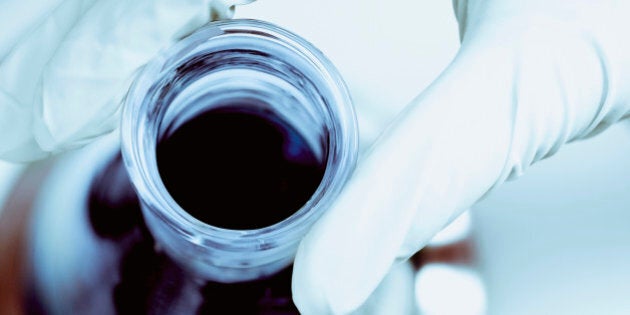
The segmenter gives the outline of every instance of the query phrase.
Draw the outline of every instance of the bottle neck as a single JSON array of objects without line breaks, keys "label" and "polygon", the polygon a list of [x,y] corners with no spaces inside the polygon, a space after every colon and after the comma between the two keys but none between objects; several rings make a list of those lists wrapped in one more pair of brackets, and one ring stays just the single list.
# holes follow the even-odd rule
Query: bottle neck
[{"label": "bottle neck", "polygon": [[[297,36],[267,23],[249,20],[230,20],[211,24],[188,37],[145,66],[135,81],[125,100],[122,127],[122,150],[126,166],[141,202],[146,223],[158,243],[177,261],[188,269],[204,278],[224,282],[233,282],[257,279],[274,273],[291,263],[300,240],[319,216],[326,210],[349,176],[356,160],[357,144],[356,122],[350,100],[344,84],[334,68],[318,50]],[[256,104],[257,110],[272,112],[297,130],[326,166],[321,183],[307,202],[292,215],[274,225],[248,230],[231,230],[210,225],[195,218],[174,200],[162,181],[158,168],[156,152],[159,141],[168,137],[186,122],[203,112],[219,107],[228,107],[243,103]],[[206,198],[213,198],[211,190]],[[205,135],[198,135],[201,142]]]}]

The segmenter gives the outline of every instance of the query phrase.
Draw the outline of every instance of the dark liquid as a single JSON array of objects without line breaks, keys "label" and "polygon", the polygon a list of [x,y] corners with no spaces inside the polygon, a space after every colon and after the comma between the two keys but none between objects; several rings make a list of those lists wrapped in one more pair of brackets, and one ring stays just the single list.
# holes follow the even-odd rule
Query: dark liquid
[{"label": "dark liquid", "polygon": [[265,227],[281,221],[291,215],[307,202],[319,185],[323,176],[325,158],[316,156],[306,140],[298,131],[273,113],[239,108],[220,108],[204,112],[181,125],[170,135],[159,142],[157,150],[158,167],[164,184],[175,201],[184,209],[199,220],[214,226],[232,229],[252,229]]},{"label": "dark liquid", "polygon": [[[130,182],[121,158],[118,153],[93,179],[88,196],[56,196],[56,198],[86,198],[86,213],[89,235],[83,235],[92,248],[75,263],[83,272],[68,275],[67,280],[58,295],[71,314],[197,314],[281,315],[299,314],[291,299],[291,266],[267,278],[241,283],[227,284],[201,280],[191,275],[160,249],[145,224],[137,197]],[[252,111],[213,110],[194,118],[177,129],[170,137],[159,144],[158,153],[159,170],[170,193],[182,207],[201,220],[217,226],[243,229],[267,226],[282,220],[296,211],[309,199],[321,181],[324,170],[321,160],[317,158],[303,137],[294,129],[275,116]],[[40,296],[41,288],[35,283],[25,301],[28,314],[50,314],[48,307]],[[47,261],[32,261],[38,265],[46,265]],[[69,217],[69,222],[77,222]]]},{"label": "dark liquid", "polygon": [[[108,279],[119,279],[113,285],[78,293],[74,300],[73,314],[91,314],[95,308],[91,304],[86,312],[85,301],[96,300],[95,295],[104,295],[112,304],[116,314],[231,314],[284,315],[299,314],[291,299],[291,266],[268,278],[247,282],[227,284],[201,280],[190,275],[167,255],[157,249],[156,244],[144,222],[138,201],[122,164],[122,160],[119,155],[103,170],[102,175],[94,180],[88,202],[89,219],[93,231],[100,239],[113,245],[113,251],[103,252],[102,259],[113,262],[113,266],[104,268],[115,272],[105,274],[101,271],[95,271],[94,277],[108,277],[102,281],[106,284]],[[31,313],[41,313],[34,311],[31,307]]]}]

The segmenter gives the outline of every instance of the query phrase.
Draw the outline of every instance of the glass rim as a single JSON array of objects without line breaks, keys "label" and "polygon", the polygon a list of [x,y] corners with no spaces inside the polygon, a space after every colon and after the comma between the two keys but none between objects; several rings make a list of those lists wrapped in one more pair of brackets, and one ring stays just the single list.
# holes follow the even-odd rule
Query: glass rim
[{"label": "glass rim", "polygon": [[[260,249],[258,242],[262,239],[272,241],[280,247],[285,244],[290,247],[298,232],[302,237],[339,192],[351,173],[357,158],[358,146],[357,122],[349,93],[345,84],[337,70],[324,54],[303,38],[270,23],[257,20],[235,19],[209,23],[163,52],[144,66],[135,79],[124,101],[121,129],[122,154],[133,185],[145,207],[160,219],[169,224],[191,241],[198,244],[213,244],[223,250],[234,251],[251,249],[253,245]],[[275,41],[291,49],[296,58],[302,58],[321,75],[332,98],[328,101],[333,110],[329,109],[329,115],[335,116],[329,138],[326,168],[321,182],[306,203],[291,215],[274,224],[260,228],[239,230],[217,227],[199,220],[181,207],[169,194],[160,177],[155,156],[158,134],[147,133],[144,122],[153,112],[143,100],[155,88],[155,83],[167,73],[198,46],[219,36],[230,36],[234,34],[254,34],[262,39]]]}]

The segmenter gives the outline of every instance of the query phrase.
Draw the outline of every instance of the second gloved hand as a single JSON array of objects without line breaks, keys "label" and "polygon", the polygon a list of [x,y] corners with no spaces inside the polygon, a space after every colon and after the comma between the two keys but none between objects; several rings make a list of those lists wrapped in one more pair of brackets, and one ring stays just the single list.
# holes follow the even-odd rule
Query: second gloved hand
[{"label": "second gloved hand", "polygon": [[348,314],[359,308],[376,288],[395,262],[404,260],[424,246],[439,230],[507,178],[518,176],[533,163],[555,153],[563,144],[595,134],[628,115],[630,107],[630,45],[625,37],[630,24],[624,13],[630,12],[630,4],[620,1],[556,1],[479,0],[454,2],[463,44],[456,58],[443,74],[407,108],[381,136],[372,149],[360,163],[353,177],[331,210],[325,214],[303,241],[295,262],[293,283],[294,299],[303,314]]},{"label": "second gloved hand", "polygon": [[0,159],[15,161],[26,161],[43,158],[51,154],[76,147],[116,128],[119,121],[118,113],[121,99],[128,88],[133,73],[159,51],[213,19],[231,18],[235,5],[247,3],[254,0],[76,0],[9,0],[2,3],[0,13],[0,24],[3,34],[0,38]]}]

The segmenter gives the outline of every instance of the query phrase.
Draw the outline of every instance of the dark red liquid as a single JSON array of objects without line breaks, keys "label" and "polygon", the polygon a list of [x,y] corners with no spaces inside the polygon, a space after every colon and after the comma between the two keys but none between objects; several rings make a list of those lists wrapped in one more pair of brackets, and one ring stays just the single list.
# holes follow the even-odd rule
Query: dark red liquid
[{"label": "dark red liquid", "polygon": [[173,198],[182,208],[201,221],[214,226],[232,229],[252,229],[265,227],[281,221],[291,215],[306,203],[316,190],[324,174],[324,158],[316,156],[306,139],[293,127],[271,112],[239,108],[220,108],[203,112],[180,126],[158,144],[157,153],[158,168],[163,182]]}]

